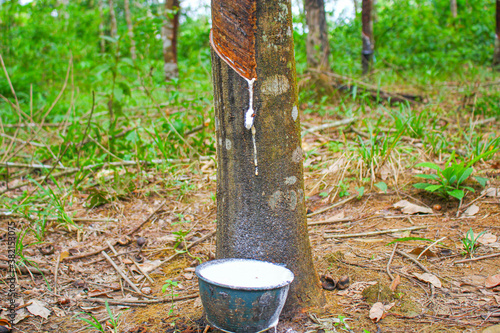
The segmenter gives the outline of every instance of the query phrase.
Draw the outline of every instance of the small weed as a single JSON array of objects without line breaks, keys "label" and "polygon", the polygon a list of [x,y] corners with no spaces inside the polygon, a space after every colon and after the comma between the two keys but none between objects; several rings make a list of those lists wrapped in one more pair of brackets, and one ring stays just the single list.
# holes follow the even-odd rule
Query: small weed
[{"label": "small weed", "polygon": [[[85,329],[90,329],[94,328],[100,332],[105,333],[106,331],[106,326],[103,326],[100,321],[92,314],[90,313],[81,312],[81,314],[87,314],[89,315],[91,319],[84,318],[80,317],[76,317],[76,319],[78,319],[90,325],[91,326]],[[110,308],[108,301],[107,302],[106,300],[105,305],[109,318],[108,322],[112,327],[111,329],[113,333],[117,333],[118,331],[118,320],[121,314],[119,314],[115,317]]]},{"label": "small weed", "polygon": [[477,242],[478,238],[482,236],[485,232],[486,231],[484,231],[480,233],[475,237],[472,229],[471,227],[467,233],[466,233],[464,238],[461,240],[466,254],[471,258],[472,258],[478,245]]},{"label": "small weed", "polygon": [[365,189],[364,186],[360,186],[362,187],[357,187],[356,190],[358,193],[358,194],[357,198],[360,199],[364,194]]},{"label": "small weed", "polygon": [[374,185],[378,188],[382,191],[382,192],[387,193],[388,187],[386,183],[384,182],[380,182],[375,184]]},{"label": "small weed", "polygon": [[109,304],[106,300],[105,304],[106,308],[109,318],[108,322],[110,323],[113,328],[113,332],[119,332],[117,331],[118,327],[118,320],[121,315],[122,314],[117,314],[119,315],[115,317],[111,310],[109,306]]},{"label": "small weed", "polygon": [[87,329],[91,329],[93,328],[100,332],[105,333],[105,328],[100,322],[93,314],[81,312],[83,314],[87,314],[90,316],[91,320],[87,319],[88,318],[76,317],[76,318],[90,325],[90,327],[85,328]]},{"label": "small weed", "polygon": [[[474,192],[476,191],[472,188],[463,184],[471,175],[473,171],[472,165],[484,156],[491,153],[489,152],[476,157],[467,164],[464,162],[457,162],[453,153],[448,160],[445,165],[450,165],[444,169],[444,170],[434,163],[428,162],[416,164],[416,167],[426,167],[435,170],[437,174],[420,174],[415,176],[434,181],[439,184],[419,183],[413,185],[415,188],[422,189],[432,193],[436,193],[446,199],[451,196],[460,200],[462,200],[465,194],[465,189]],[[478,182],[483,186],[486,184],[487,179],[480,177],[475,177]]]},{"label": "small weed", "polygon": [[176,297],[179,295],[174,293],[174,287],[176,287],[178,286],[178,282],[176,281],[172,281],[171,279],[167,279],[162,287],[162,292],[165,293],[168,291],[169,291],[169,295],[171,298],[171,307],[169,311],[169,315],[171,315],[173,313],[174,309],[174,297]]}]

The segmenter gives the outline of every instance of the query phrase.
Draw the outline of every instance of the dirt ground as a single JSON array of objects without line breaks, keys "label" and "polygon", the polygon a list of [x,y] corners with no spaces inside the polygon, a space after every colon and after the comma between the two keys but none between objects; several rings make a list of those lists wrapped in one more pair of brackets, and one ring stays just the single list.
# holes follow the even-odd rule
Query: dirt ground
[{"label": "dirt ground", "polygon": [[[500,198],[489,192],[481,196],[482,188],[478,187],[475,193],[469,193],[461,204],[456,199],[446,200],[411,187],[416,181],[412,170],[392,159],[386,182],[390,186],[386,193],[369,185],[360,199],[356,195],[354,180],[348,187],[349,195],[339,197],[336,186],[340,179],[356,177],[344,154],[327,152],[322,143],[340,134],[333,130],[304,137],[305,163],[305,183],[309,216],[308,221],[315,265],[318,275],[336,279],[348,275],[349,287],[343,290],[324,290],[326,302],[323,307],[308,309],[298,316],[281,320],[277,332],[480,332],[485,328],[500,323],[500,286],[487,288],[487,278],[500,273],[500,256],[482,257],[500,253]],[[141,333],[150,332],[216,332],[204,319],[194,268],[199,262],[214,259],[216,218],[215,187],[215,164],[208,160],[187,164],[174,174],[146,172],[147,181],[124,200],[118,200],[92,209],[84,207],[88,194],[74,195],[69,211],[75,215],[83,229],[62,227],[55,221],[48,226],[45,243],[24,247],[24,257],[39,266],[44,274],[35,269],[17,273],[18,295],[17,304],[19,309],[14,332],[83,332],[89,325],[77,317],[89,319],[89,312],[110,328],[109,317],[103,302],[108,299],[114,318],[119,314],[117,332]],[[471,227],[476,234],[486,231],[472,261],[459,262],[466,259],[461,239]],[[498,162],[481,163],[479,173],[491,179],[486,188],[500,188]],[[433,210],[425,214],[406,214],[393,205],[402,200]],[[0,240],[4,242],[8,221],[14,221],[20,227],[26,221],[4,214],[0,222]],[[376,322],[370,318],[370,309],[379,302],[386,306]],[[123,280],[108,260],[114,261],[121,272],[128,275],[142,296]],[[410,240],[387,244],[403,237],[427,238],[436,241]],[[426,272],[439,281],[425,282],[425,277],[417,276]],[[8,305],[3,296],[0,305],[4,317]],[[0,263],[7,261],[3,245],[0,251]],[[372,234],[367,233],[398,228],[395,232]],[[162,287],[169,279],[172,287],[163,292]],[[177,253],[188,245],[190,253]],[[318,154],[308,156],[307,152],[315,148]],[[2,295],[6,293],[6,284],[0,284]],[[105,248],[110,258],[106,259],[102,253]],[[4,279],[6,270],[0,271]],[[400,230],[415,227],[412,231]],[[468,207],[478,207],[467,212]]]}]

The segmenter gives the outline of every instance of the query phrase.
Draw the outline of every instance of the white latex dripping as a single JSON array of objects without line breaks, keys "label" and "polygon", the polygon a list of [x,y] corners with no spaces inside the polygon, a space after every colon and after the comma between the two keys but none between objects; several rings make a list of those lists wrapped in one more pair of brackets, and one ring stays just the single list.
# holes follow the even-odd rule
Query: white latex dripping
[{"label": "white latex dripping", "polygon": [[247,129],[251,129],[253,125],[255,114],[255,112],[253,108],[253,85],[256,79],[254,77],[250,80],[245,78],[245,79],[248,83],[249,97],[249,107],[245,115],[245,126]]},{"label": "white latex dripping", "polygon": [[251,130],[252,134],[252,139],[254,151],[254,157],[255,175],[258,175],[257,150],[255,136],[256,131],[254,126],[253,126],[255,114],[255,110],[253,108],[253,85],[256,80],[256,78],[249,79],[242,75],[235,67],[235,63],[230,59],[224,56],[220,53],[216,44],[214,43],[212,31],[210,31],[210,42],[213,48],[222,60],[232,68],[237,73],[246,80],[248,84],[249,96],[249,106],[247,111],[245,114],[245,121],[244,125],[246,129]]},{"label": "white latex dripping", "polygon": [[245,115],[245,128],[251,129],[253,146],[254,150],[254,157],[255,175],[258,175],[257,149],[255,137],[256,131],[255,127],[253,125],[255,115],[255,111],[253,108],[253,85],[256,79],[254,77],[250,80],[245,78],[248,84],[249,96],[249,107]]}]

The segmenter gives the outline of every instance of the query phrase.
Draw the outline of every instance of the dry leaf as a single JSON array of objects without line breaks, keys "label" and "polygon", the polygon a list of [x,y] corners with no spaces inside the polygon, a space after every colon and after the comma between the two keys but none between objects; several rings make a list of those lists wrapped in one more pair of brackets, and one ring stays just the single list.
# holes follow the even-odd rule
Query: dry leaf
[{"label": "dry leaf", "polygon": [[421,255],[422,256],[429,258],[434,258],[438,256],[428,248],[423,254],[422,252],[427,248],[425,247],[419,247],[414,249],[409,253],[409,254],[413,255],[417,257]]},{"label": "dry leaf", "polygon": [[59,308],[60,307],[54,306],[52,309],[57,317],[66,317],[67,315],[64,310]]},{"label": "dry leaf", "polygon": [[438,288],[441,288],[442,286],[441,282],[435,275],[427,273],[420,274],[416,273],[412,274],[419,279],[419,280],[430,283],[434,286]]},{"label": "dry leaf", "polygon": [[489,276],[485,281],[485,287],[488,288],[493,288],[499,285],[500,285],[500,274],[495,274],[497,275]]},{"label": "dry leaf", "polygon": [[386,312],[392,308],[395,304],[395,302],[391,303],[386,305],[384,305],[384,308],[385,312]]},{"label": "dry leaf", "polygon": [[497,304],[500,305],[500,296],[495,295],[492,297],[494,297]]},{"label": "dry leaf", "polygon": [[389,176],[391,174],[391,170],[390,169],[387,165],[388,164],[384,164],[380,169],[380,175],[381,179],[385,181]]},{"label": "dry leaf", "polygon": [[188,280],[189,280],[193,279],[194,275],[191,273],[185,273],[184,275],[183,273],[184,278]]},{"label": "dry leaf", "polygon": [[403,238],[410,237],[411,233],[411,230],[405,230],[407,231],[397,232],[396,232],[389,234],[390,237],[397,238]]},{"label": "dry leaf", "polygon": [[479,209],[479,206],[472,204],[471,206],[467,208],[465,212],[464,212],[462,216],[473,216],[478,213]]},{"label": "dry leaf", "polygon": [[70,255],[69,251],[64,251],[60,253],[60,261],[62,261],[66,258],[70,256]]},{"label": "dry leaf", "polygon": [[391,283],[390,287],[391,291],[393,291],[394,292],[399,284],[401,283],[401,279],[399,274],[398,274]]},{"label": "dry leaf", "polygon": [[384,303],[378,302],[374,304],[373,305],[371,309],[370,308],[369,316],[372,321],[377,322],[384,318],[385,308],[383,304]]},{"label": "dry leaf", "polygon": [[420,213],[427,214],[432,214],[433,210],[429,208],[417,205],[410,202],[406,200],[402,200],[392,205],[396,208],[400,208],[402,212],[402,213],[411,215],[412,214]]},{"label": "dry leaf", "polygon": [[485,233],[478,238],[477,241],[483,245],[488,245],[496,242],[497,240],[497,236],[493,234],[489,233]]},{"label": "dry leaf", "polygon": [[500,197],[500,188],[487,188],[480,193],[488,197]]},{"label": "dry leaf", "polygon": [[138,264],[144,272],[148,273],[152,270],[156,268],[161,261],[160,259],[152,261],[148,260],[145,260],[145,262],[141,264]]},{"label": "dry leaf", "polygon": [[114,298],[106,294],[111,292],[113,291],[102,289],[95,289],[97,290],[93,290],[89,291],[87,295],[91,298],[96,297],[104,296],[108,298]]},{"label": "dry leaf", "polygon": [[33,302],[28,306],[26,307],[28,311],[32,314],[36,316],[39,316],[45,319],[48,319],[49,314],[50,316],[51,311],[45,307],[46,303],[35,299],[35,300],[30,301]]}]

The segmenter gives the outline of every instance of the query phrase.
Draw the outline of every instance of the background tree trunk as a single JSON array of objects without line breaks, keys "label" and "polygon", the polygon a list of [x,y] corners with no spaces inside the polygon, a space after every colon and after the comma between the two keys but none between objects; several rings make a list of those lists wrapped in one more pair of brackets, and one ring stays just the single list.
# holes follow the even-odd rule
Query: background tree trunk
[{"label": "background tree trunk", "polygon": [[354,13],[354,17],[356,17],[357,14],[359,9],[358,8],[358,0],[353,0]]},{"label": "background tree trunk", "polygon": [[496,30],[495,49],[493,59],[493,66],[500,70],[500,0],[496,0]]},{"label": "background tree trunk", "polygon": [[137,59],[136,52],[136,44],[135,44],[133,28],[132,23],[130,8],[130,1],[128,0],[124,0],[125,13],[127,25],[128,34],[130,41],[130,52],[132,60],[136,60]]},{"label": "background tree trunk", "polygon": [[306,44],[307,48],[307,62],[309,67],[314,68],[318,68],[324,70],[329,68],[329,62],[330,48],[328,40],[328,31],[326,22],[326,18],[324,0],[305,0],[306,24],[307,22],[308,32]]},{"label": "background tree trunk", "polygon": [[373,9],[373,0],[362,0],[362,44],[363,42],[362,51],[362,68],[363,74],[367,74],[371,69],[373,62],[374,45],[373,28],[373,17],[372,13]]},{"label": "background tree trunk", "polygon": [[179,12],[180,6],[179,0],[165,0],[165,10],[163,14],[165,16],[164,23],[162,27],[163,54],[164,58],[164,71],[166,80],[168,81],[178,76],[177,53],[177,40]]},{"label": "background tree trunk", "polygon": [[100,19],[99,27],[100,39],[100,52],[103,53],[105,52],[105,42],[104,38],[101,38],[105,35],[104,20],[104,11],[103,0],[98,0],[98,7]]},{"label": "background tree trunk", "polygon": [[450,0],[450,10],[453,18],[456,18],[457,16],[457,0]]},{"label": "background tree trunk", "polygon": [[117,22],[115,13],[113,0],[108,0],[109,6],[110,17],[111,25],[111,36],[112,38],[116,38],[117,36]]},{"label": "background tree trunk", "polygon": [[[295,274],[285,308],[285,313],[292,313],[301,307],[319,304],[323,300],[318,277],[314,269],[306,222],[300,128],[290,0],[212,0],[212,65],[217,143],[217,227],[216,258],[251,258],[286,264]],[[252,100],[247,81],[251,78],[257,78],[254,85],[255,90]],[[255,106],[253,117],[246,117],[252,101]]]}]

